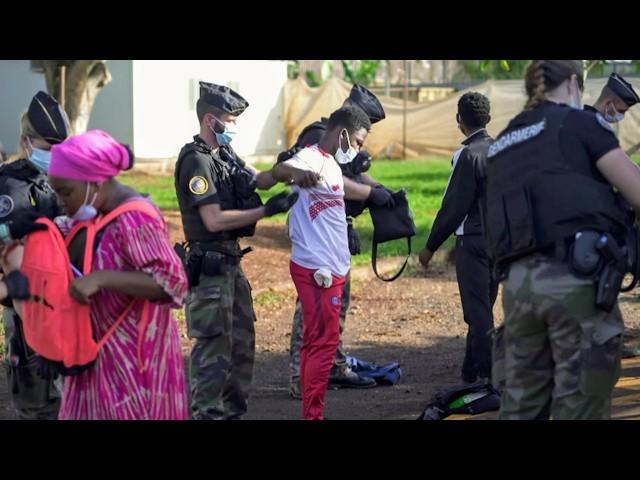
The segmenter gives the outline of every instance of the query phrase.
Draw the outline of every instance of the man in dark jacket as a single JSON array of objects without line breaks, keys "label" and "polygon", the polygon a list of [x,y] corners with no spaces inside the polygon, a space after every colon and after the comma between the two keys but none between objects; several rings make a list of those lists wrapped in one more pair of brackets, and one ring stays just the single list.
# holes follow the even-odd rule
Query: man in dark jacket
[{"label": "man in dark jacket", "polygon": [[441,208],[438,212],[425,247],[419,254],[420,263],[426,268],[436,250],[454,233],[457,237],[455,258],[457,278],[461,297],[464,320],[468,325],[465,356],[462,368],[462,380],[467,383],[489,380],[491,375],[491,339],[489,332],[493,327],[492,308],[497,295],[497,284],[492,274],[493,266],[487,254],[483,230],[483,220],[485,208],[486,164],[487,152],[492,141],[485,128],[490,120],[490,105],[488,97],[475,92],[463,94],[458,103],[458,112],[456,118],[460,129],[466,137],[461,148],[454,153],[452,161],[452,172],[444,196]]}]

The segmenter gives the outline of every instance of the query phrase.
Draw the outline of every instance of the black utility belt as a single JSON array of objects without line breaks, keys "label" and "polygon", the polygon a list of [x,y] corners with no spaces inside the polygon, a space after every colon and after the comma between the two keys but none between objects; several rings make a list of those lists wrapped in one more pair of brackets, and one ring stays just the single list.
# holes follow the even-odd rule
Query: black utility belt
[{"label": "black utility belt", "polygon": [[200,255],[209,252],[214,252],[230,258],[224,261],[237,264],[242,257],[254,249],[251,247],[247,247],[241,250],[237,244],[231,247],[226,246],[215,242],[189,242],[188,247],[189,251]]},{"label": "black utility belt", "polygon": [[558,241],[553,246],[534,252],[567,263],[571,272],[579,278],[592,280],[596,289],[595,296],[595,307],[610,313],[614,307],[626,273],[632,273],[629,267],[633,259],[629,258],[630,252],[627,245],[621,244],[612,234],[590,230],[584,230],[572,236]]},{"label": "black utility belt", "polygon": [[213,251],[208,251],[201,257],[200,270],[201,274],[208,276],[217,276],[234,269],[240,264],[240,257],[233,257]]},{"label": "black utility belt", "polygon": [[186,256],[186,269],[190,287],[194,287],[198,285],[200,275],[213,276],[217,276],[234,269],[240,264],[241,258],[252,250],[250,246],[244,249],[234,248],[227,248],[226,246],[214,243],[190,242]]},{"label": "black utility belt", "polygon": [[561,262],[569,262],[571,258],[572,248],[575,238],[573,236],[558,240],[551,245],[535,250],[532,254],[546,257],[557,260]]},{"label": "black utility belt", "polygon": [[200,258],[200,273],[201,273],[207,276],[218,276],[233,269],[239,265],[243,255],[251,251],[251,246],[246,249],[240,251],[239,255],[231,255],[213,250],[204,251],[204,253]]}]

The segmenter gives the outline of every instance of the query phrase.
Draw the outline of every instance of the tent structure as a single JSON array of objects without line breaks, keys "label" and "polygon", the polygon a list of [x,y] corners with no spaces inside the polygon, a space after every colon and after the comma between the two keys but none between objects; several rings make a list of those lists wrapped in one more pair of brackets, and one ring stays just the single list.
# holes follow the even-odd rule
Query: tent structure
[{"label": "tent structure", "polygon": [[[406,158],[433,155],[449,155],[458,148],[463,137],[457,126],[455,118],[458,100],[466,91],[477,91],[489,97],[491,104],[491,121],[488,127],[489,133],[495,137],[504,129],[510,120],[521,111],[526,99],[523,80],[492,80],[458,92],[450,97],[432,104],[423,104],[407,101],[406,112]],[[334,110],[339,108],[351,89],[351,84],[334,77],[318,88],[310,88],[303,79],[289,80],[284,86],[284,128],[288,145],[293,145],[298,135],[306,125],[330,114]],[[382,157],[401,158],[403,153],[403,125],[405,116],[403,100],[386,96],[378,96],[386,112],[386,118],[373,126],[365,145],[372,155]],[[636,106],[628,111],[623,121],[616,125],[621,146],[626,150],[640,143],[640,107]],[[584,96],[584,103],[589,104],[596,100],[607,78],[587,79]],[[636,90],[640,92],[640,78],[627,78]]]}]

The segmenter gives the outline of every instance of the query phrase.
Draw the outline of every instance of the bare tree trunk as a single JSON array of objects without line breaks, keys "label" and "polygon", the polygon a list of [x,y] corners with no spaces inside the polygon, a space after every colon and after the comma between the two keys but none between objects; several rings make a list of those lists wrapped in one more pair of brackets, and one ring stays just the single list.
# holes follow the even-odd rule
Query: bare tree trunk
[{"label": "bare tree trunk", "polygon": [[589,74],[593,68],[597,65],[603,61],[601,60],[583,60],[583,67],[584,72],[583,77],[583,82],[584,80],[585,84]]},{"label": "bare tree trunk", "polygon": [[392,71],[391,62],[390,60],[385,60],[385,89],[384,93],[386,96],[390,96],[391,92],[390,88],[391,84]]},{"label": "bare tree trunk", "polygon": [[95,98],[100,90],[110,82],[112,78],[104,60],[42,60],[48,93],[58,99],[60,92],[60,66],[66,66],[65,90],[65,110],[69,118],[72,135],[86,131]]}]

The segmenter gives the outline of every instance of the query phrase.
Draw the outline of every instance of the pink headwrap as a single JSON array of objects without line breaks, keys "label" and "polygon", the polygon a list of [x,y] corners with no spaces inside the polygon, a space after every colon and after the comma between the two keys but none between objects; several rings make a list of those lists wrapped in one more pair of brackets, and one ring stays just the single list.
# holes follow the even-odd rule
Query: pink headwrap
[{"label": "pink headwrap", "polygon": [[107,132],[95,129],[82,134],[73,136],[61,143],[53,146],[51,150],[51,159],[48,171],[50,175],[66,179],[94,182],[102,182],[118,175],[120,171],[130,168],[132,160],[126,147],[115,140]]}]

